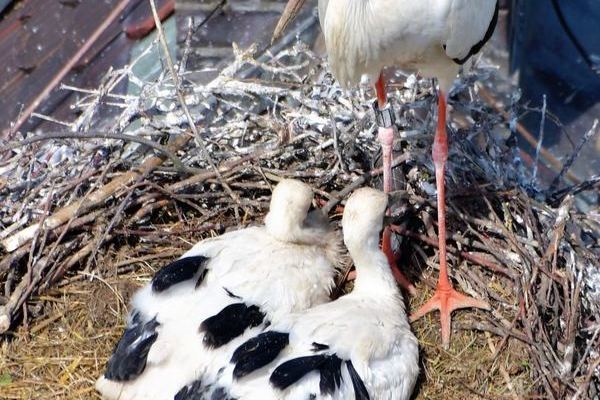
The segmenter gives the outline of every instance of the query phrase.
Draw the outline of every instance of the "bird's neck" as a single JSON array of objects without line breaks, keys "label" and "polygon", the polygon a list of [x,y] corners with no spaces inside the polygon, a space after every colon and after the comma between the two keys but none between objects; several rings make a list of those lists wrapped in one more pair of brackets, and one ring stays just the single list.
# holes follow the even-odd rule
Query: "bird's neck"
[{"label": "bird's neck", "polygon": [[362,293],[367,293],[378,296],[397,295],[399,292],[397,287],[387,259],[382,251],[381,251],[377,242],[373,243],[366,242],[362,246],[358,245],[353,249],[349,249],[350,254],[354,262],[356,270],[356,277],[353,292]]}]

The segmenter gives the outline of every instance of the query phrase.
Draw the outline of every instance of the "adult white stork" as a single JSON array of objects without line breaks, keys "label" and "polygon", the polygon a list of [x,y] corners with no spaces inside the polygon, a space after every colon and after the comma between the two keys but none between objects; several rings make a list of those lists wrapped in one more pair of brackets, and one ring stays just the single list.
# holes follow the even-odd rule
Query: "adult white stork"
[{"label": "adult white stork", "polygon": [[389,197],[383,192],[369,188],[362,188],[354,192],[347,202],[342,219],[344,241],[355,264],[357,275],[352,292],[329,303],[319,305],[302,312],[294,313],[271,325],[268,329],[244,343],[233,352],[230,363],[224,370],[218,382],[189,389],[195,395],[188,398],[197,400],[224,399],[256,400],[357,399],[363,400],[370,399],[409,400],[419,373],[417,340],[410,329],[401,293],[394,281],[386,256],[379,248],[379,237]]},{"label": "adult white stork", "polygon": [[[450,338],[451,312],[456,309],[473,307],[486,309],[490,306],[483,301],[468,297],[454,290],[447,274],[445,204],[445,186],[444,179],[448,148],[446,128],[446,113],[447,95],[461,65],[480,50],[489,39],[494,31],[498,15],[498,0],[319,0],[318,4],[320,21],[332,71],[343,87],[357,84],[363,74],[368,75],[375,84],[377,99],[375,106],[379,129],[378,138],[382,146],[384,189],[387,193],[392,190],[391,169],[392,147],[394,134],[392,115],[388,106],[382,70],[385,66],[395,66],[419,72],[424,76],[437,78],[439,86],[438,99],[438,121],[432,151],[436,175],[439,241],[440,273],[435,295],[410,318],[416,320],[432,310],[440,310],[442,338],[444,346],[448,347]],[[278,37],[300,9],[305,0],[290,0],[275,30],[274,38]],[[391,264],[395,267],[390,241],[390,231],[385,229],[383,247]],[[400,279],[400,283],[406,286],[406,280]]]},{"label": "adult white stork", "polygon": [[213,366],[224,363],[233,350],[243,341],[256,334],[263,327],[289,313],[330,301],[341,245],[338,233],[331,230],[326,217],[319,210],[308,213],[313,196],[310,187],[298,181],[284,179],[274,189],[265,225],[233,231],[216,238],[201,241],[176,261],[159,270],[151,282],[134,296],[128,325],[108,362],[105,373],[97,380],[96,388],[106,400],[172,400],[183,386],[210,373]]}]

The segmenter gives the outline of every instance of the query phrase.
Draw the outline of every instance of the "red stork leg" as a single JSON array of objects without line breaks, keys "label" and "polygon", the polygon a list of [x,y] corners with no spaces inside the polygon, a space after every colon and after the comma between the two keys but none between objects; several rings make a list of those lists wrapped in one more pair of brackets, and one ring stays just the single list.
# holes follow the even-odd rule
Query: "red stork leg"
[{"label": "red stork leg", "polygon": [[385,82],[383,77],[383,73],[380,73],[380,75],[378,79],[375,84],[377,98],[380,109],[382,109],[387,103],[387,94],[385,88]]},{"label": "red stork leg", "polygon": [[[392,151],[394,135],[394,131],[393,127],[380,127],[378,131],[378,139],[382,147],[383,169],[383,186],[384,192],[388,193],[393,190],[392,179]],[[383,233],[382,246],[382,250],[385,254],[387,258],[396,281],[412,295],[416,295],[416,289],[399,269],[396,262],[396,256],[393,252],[391,244],[391,231],[390,227],[386,227]],[[375,84],[379,108],[381,111],[387,104],[387,99],[383,74],[380,74],[379,78]]]},{"label": "red stork leg", "polygon": [[490,309],[488,302],[470,297],[456,291],[449,280],[447,268],[446,243],[445,182],[445,167],[448,151],[448,144],[446,128],[446,94],[440,91],[438,97],[438,122],[432,151],[435,169],[437,193],[439,254],[440,272],[436,290],[432,298],[410,317],[412,322],[435,310],[440,310],[440,317],[442,341],[444,348],[448,348],[450,340],[451,328],[451,314],[454,310],[464,308],[475,308]]}]

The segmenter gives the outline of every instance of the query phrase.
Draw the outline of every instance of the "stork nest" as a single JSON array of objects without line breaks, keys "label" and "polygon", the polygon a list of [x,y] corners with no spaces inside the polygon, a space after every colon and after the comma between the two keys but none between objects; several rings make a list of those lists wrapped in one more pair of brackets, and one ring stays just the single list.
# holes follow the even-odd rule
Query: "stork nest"
[{"label": "stork nest", "polygon": [[[274,183],[283,178],[298,178],[310,184],[336,224],[340,221],[334,207],[356,187],[379,184],[379,148],[368,88],[344,93],[327,71],[325,61],[300,42],[291,40],[289,45],[274,53],[234,49],[234,58],[215,80],[205,85],[192,84],[186,65],[187,48],[175,71],[167,69],[148,82],[134,75],[132,65],[108,72],[98,90],[82,90],[73,121],[61,121],[68,129],[30,134],[18,141],[2,143],[0,174],[0,280],[3,290],[0,300],[0,390],[3,398],[97,398],[93,387],[122,329],[130,293],[148,281],[153,272],[201,239],[262,221]],[[518,117],[519,107],[512,99],[510,86],[498,76],[495,69],[480,62],[451,94],[450,153],[446,177],[448,205],[449,259],[456,288],[492,304],[491,312],[468,310],[455,313],[451,349],[441,349],[437,316],[433,314],[413,324],[422,348],[422,372],[415,398],[593,398],[600,395],[600,273],[599,220],[597,211],[582,213],[573,206],[578,193],[598,187],[598,179],[571,186],[566,183],[551,191],[538,190],[535,177],[520,161],[509,116]],[[430,81],[410,77],[392,85],[391,95],[400,139],[396,141],[396,186],[406,201],[396,212],[401,228],[395,240],[402,254],[400,265],[417,286],[418,296],[409,299],[411,311],[430,296],[437,274],[438,258],[435,219],[435,178],[430,154],[435,117],[435,99]],[[113,87],[128,78],[132,94],[118,94]],[[134,63],[154,54],[157,41]],[[339,292],[349,289],[341,275]]]}]

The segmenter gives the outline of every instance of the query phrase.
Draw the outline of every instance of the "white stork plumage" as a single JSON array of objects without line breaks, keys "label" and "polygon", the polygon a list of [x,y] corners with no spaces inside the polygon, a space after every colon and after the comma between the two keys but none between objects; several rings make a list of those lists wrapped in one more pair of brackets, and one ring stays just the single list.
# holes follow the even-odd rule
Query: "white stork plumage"
[{"label": "white stork plumage", "polygon": [[352,399],[363,400],[409,400],[419,373],[417,339],[411,331],[405,311],[402,295],[395,283],[386,257],[379,247],[379,237],[388,201],[386,193],[370,188],[357,189],[349,199],[344,209],[342,222],[345,244],[356,266],[357,275],[352,292],[329,303],[319,305],[305,311],[294,313],[272,325],[265,331],[244,343],[233,352],[230,363],[223,371],[217,382],[197,386],[194,399],[285,400],[325,399],[338,400]]},{"label": "white stork plumage", "polygon": [[274,189],[265,225],[233,231],[216,238],[201,241],[179,259],[160,270],[149,284],[140,290],[133,298],[129,322],[108,363],[105,372],[97,381],[96,388],[106,400],[172,400],[181,388],[197,379],[216,374],[216,366],[224,364],[235,347],[267,325],[279,320],[283,315],[329,301],[339,260],[341,241],[338,234],[331,229],[326,217],[319,211],[308,212],[313,196],[310,187],[295,180],[283,180]]},{"label": "white stork plumage", "polygon": [[[498,16],[498,0],[319,0],[318,4],[320,21],[332,71],[343,87],[357,84],[363,74],[368,75],[375,84],[377,99],[376,111],[380,117],[378,138],[382,146],[384,185],[384,192],[392,191],[391,169],[392,149],[394,135],[393,124],[387,101],[382,71],[385,66],[395,66],[419,72],[424,76],[437,78],[439,83],[438,104],[438,121],[432,152],[436,175],[440,261],[440,274],[435,295],[410,318],[416,319],[433,310],[440,310],[442,338],[444,346],[449,346],[451,313],[455,309],[473,307],[488,309],[489,305],[483,301],[468,297],[454,290],[447,274],[444,174],[448,151],[446,127],[446,113],[447,95],[462,64],[479,51],[492,35]],[[278,37],[301,7],[305,0],[290,0],[275,30],[274,38]],[[383,248],[399,282],[410,290],[414,289],[397,268],[391,249],[389,228],[384,231]]]}]

